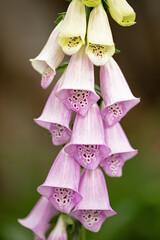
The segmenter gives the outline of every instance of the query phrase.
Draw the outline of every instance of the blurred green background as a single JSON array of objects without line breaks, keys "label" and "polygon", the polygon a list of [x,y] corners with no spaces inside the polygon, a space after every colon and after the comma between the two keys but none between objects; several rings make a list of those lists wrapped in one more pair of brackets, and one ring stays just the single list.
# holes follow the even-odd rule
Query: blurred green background
[{"label": "blurred green background", "polygon": [[[43,182],[60,148],[52,145],[51,140],[46,131],[35,124],[32,119],[39,116],[54,84],[46,90],[40,88],[40,76],[31,67],[28,59],[36,56],[43,46],[52,30],[55,26],[54,21],[59,13],[66,10],[68,3],[64,0],[13,0],[0,0],[0,25],[1,29],[0,60],[1,86],[0,92],[1,110],[0,152],[1,156],[0,167],[0,240],[29,240],[33,239],[32,233],[17,223],[17,218],[26,216],[39,198],[36,188]],[[159,10],[160,6],[160,0],[130,0],[129,2],[137,13],[137,25],[128,28],[124,28],[115,23],[109,16],[116,48],[122,51],[114,57],[123,71],[134,95],[141,98],[141,103],[128,113],[126,117],[122,120],[122,124],[133,147],[139,149],[139,153],[136,157],[125,164],[122,178],[106,178],[110,199],[111,206],[118,214],[106,220],[99,233],[93,233],[87,232],[87,240],[133,240],[160,240],[160,119],[160,97],[159,66],[160,50],[159,46],[160,36],[159,26],[160,18]]]}]

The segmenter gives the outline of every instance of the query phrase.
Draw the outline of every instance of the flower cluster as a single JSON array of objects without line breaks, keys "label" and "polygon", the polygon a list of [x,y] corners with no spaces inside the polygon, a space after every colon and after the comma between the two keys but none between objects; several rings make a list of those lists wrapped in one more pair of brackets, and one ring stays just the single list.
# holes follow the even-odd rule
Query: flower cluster
[{"label": "flower cluster", "polygon": [[[46,233],[50,227],[49,223],[51,219],[58,211],[68,214],[82,223],[85,228],[91,231],[96,232],[100,230],[101,226],[105,219],[117,213],[110,206],[106,183],[102,170],[110,177],[118,177],[122,176],[122,168],[125,162],[137,154],[137,150],[132,148],[119,122],[126,114],[129,110],[139,103],[139,99],[134,97],[116,61],[112,57],[115,52],[115,46],[106,11],[106,5],[114,20],[123,26],[128,26],[134,24],[135,14],[133,10],[125,0],[72,0],[64,17],[58,24],[51,34],[46,44],[41,52],[35,59],[31,59],[32,66],[42,75],[41,85],[44,89],[48,87],[56,74],[56,70],[63,60],[65,54],[71,56],[69,62],[62,75],[55,85],[47,101],[40,117],[34,120],[37,124],[46,129],[51,133],[53,145],[60,145],[65,144],[55,160],[44,183],[39,186],[37,190],[42,196],[30,214],[24,219],[19,219],[19,222],[24,226],[32,230],[36,239],[44,240]],[[48,237],[47,240],[67,239],[66,226],[61,215],[55,227]],[[95,90],[94,65],[100,66],[100,90]],[[73,112],[77,112],[74,121],[73,128],[70,127]]]}]

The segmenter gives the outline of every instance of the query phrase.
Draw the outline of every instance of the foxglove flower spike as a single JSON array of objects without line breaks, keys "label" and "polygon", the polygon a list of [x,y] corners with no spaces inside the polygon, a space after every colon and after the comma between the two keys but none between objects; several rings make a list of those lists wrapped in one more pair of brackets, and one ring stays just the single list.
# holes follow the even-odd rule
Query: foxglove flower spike
[{"label": "foxglove flower spike", "polygon": [[81,222],[84,226],[84,227],[90,231],[97,232],[100,230],[102,224],[105,220],[107,218],[116,214],[116,212],[112,210],[112,209],[109,202],[108,192],[107,191],[105,179],[102,172],[100,168],[98,168],[93,171],[88,170],[84,169],[82,174],[80,182],[79,191],[83,198],[76,206],[72,213],[70,215],[74,217]]},{"label": "foxglove flower spike", "polygon": [[87,45],[86,52],[92,63],[98,66],[100,66],[106,64],[110,58],[115,52],[115,45],[114,45],[111,31],[107,15],[103,7],[102,3],[98,5],[91,11],[89,19],[87,37]]},{"label": "foxglove flower spike", "polygon": [[97,104],[94,104],[89,110],[84,118],[82,115],[77,114],[74,122],[72,134],[71,138],[71,142],[65,147],[65,151],[77,160],[81,166],[82,165],[85,168],[93,170],[94,169],[98,166],[103,158],[109,155],[110,151],[110,148],[105,144],[104,133],[104,129],[102,119],[101,117],[99,108]]},{"label": "foxglove flower spike", "polygon": [[85,53],[85,47],[82,47],[80,51],[78,53],[71,57],[69,64],[64,74],[64,79],[62,84],[58,91],[56,92],[56,96],[65,104],[67,108],[79,113],[84,116],[87,112],[90,107],[99,100],[100,97],[97,95],[94,89],[94,69],[93,65],[90,61]]},{"label": "foxglove flower spike", "polygon": [[108,63],[104,66],[101,67],[100,72],[100,84],[102,96],[105,104],[105,106],[101,111],[102,117],[104,121],[106,126],[111,126],[118,122],[122,119],[123,115],[124,117],[128,111],[140,102],[140,99],[133,96],[133,95],[118,65],[115,60],[111,58]]},{"label": "foxglove flower spike", "polygon": [[56,208],[60,211],[67,213],[69,213],[76,203],[80,201],[82,198],[78,191],[80,176],[80,165],[70,156],[66,153],[65,154],[64,149],[62,149],[55,160],[53,164],[45,181],[42,185],[38,187],[37,191],[42,195],[46,197],[53,205]]},{"label": "foxglove flower spike", "polygon": [[52,217],[56,214],[57,214],[57,210],[52,206],[46,198],[42,197],[40,199],[30,213],[25,219],[18,219],[18,222],[23,226],[29,229],[34,233],[35,237],[35,239],[46,240],[45,235],[49,228],[50,228],[50,224],[49,223]]},{"label": "foxglove flower spike", "polygon": [[30,59],[32,65],[35,70],[39,72],[42,76],[41,82],[41,86],[44,88],[46,88],[49,86],[53,79],[56,73],[56,69],[60,64],[62,61],[64,57],[64,54],[61,48],[58,43],[58,38],[63,21],[61,21],[52,32],[46,44],[40,53],[36,58],[32,59]]},{"label": "foxglove flower spike", "polygon": [[69,6],[66,14],[64,20],[61,31],[59,37],[59,43],[63,50],[67,55],[72,55],[79,51],[79,50],[84,43],[85,43],[86,25],[86,18],[85,7],[81,0],[72,0],[72,1]]},{"label": "foxglove flower spike", "polygon": [[43,111],[40,117],[34,120],[37,124],[49,130],[52,135],[52,141],[54,145],[61,145],[66,143],[69,139],[71,135],[71,131],[69,127],[69,125],[72,115],[72,111],[65,107],[65,106],[55,95],[56,92],[60,86],[64,75],[62,75],[61,79],[58,81],[51,93],[47,101]]}]

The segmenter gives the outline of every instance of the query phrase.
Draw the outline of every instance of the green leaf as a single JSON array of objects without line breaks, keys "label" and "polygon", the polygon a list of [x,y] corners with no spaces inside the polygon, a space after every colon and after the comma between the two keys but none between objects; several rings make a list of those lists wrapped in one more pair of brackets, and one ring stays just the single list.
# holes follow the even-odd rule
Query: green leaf
[{"label": "green leaf", "polygon": [[68,66],[68,62],[65,62],[60,65],[59,66],[56,70],[57,71],[63,71],[61,72],[65,71],[66,67]]},{"label": "green leaf", "polygon": [[115,49],[115,54],[122,52],[121,51],[117,49]]},{"label": "green leaf", "polygon": [[56,24],[59,24],[64,18],[66,14],[66,12],[61,13],[57,14],[59,15],[57,19],[55,21]]}]

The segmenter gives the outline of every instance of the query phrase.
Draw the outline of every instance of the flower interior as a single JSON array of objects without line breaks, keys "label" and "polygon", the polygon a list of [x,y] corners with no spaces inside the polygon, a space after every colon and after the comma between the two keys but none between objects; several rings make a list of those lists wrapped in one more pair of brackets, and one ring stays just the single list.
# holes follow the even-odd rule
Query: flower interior
[{"label": "flower interior", "polygon": [[113,154],[109,157],[107,157],[104,161],[104,167],[105,171],[108,175],[113,177],[116,176],[121,176],[122,167],[124,162],[122,158],[121,154]]},{"label": "flower interior", "polygon": [[125,112],[125,107],[123,103],[122,102],[120,103],[116,103],[107,107],[103,109],[102,110],[102,116],[105,121],[106,119],[107,125],[111,126],[120,121],[120,120],[124,115],[126,111]]},{"label": "flower interior", "polygon": [[100,145],[72,145],[75,146],[74,150],[71,154],[70,151],[66,151],[70,154],[78,161],[80,165],[87,169],[93,170],[96,169],[100,162],[101,162],[102,158],[106,157],[107,153],[108,155],[108,148],[106,153],[104,147],[105,146]]},{"label": "flower interior", "polygon": [[41,85],[44,89],[45,88],[49,86],[49,85],[52,81],[54,77],[55,73],[55,72],[52,68],[47,65],[44,70],[43,75],[42,73]]},{"label": "flower interior", "polygon": [[73,190],[66,188],[54,188],[53,191],[52,198],[51,196],[50,200],[55,207],[60,211],[62,212],[69,213],[74,206],[76,202],[75,196],[75,192]]},{"label": "flower interior", "polygon": [[52,123],[50,127],[50,132],[52,135],[52,140],[54,144],[63,144],[67,142],[69,140],[71,133],[65,126],[55,123]]}]

